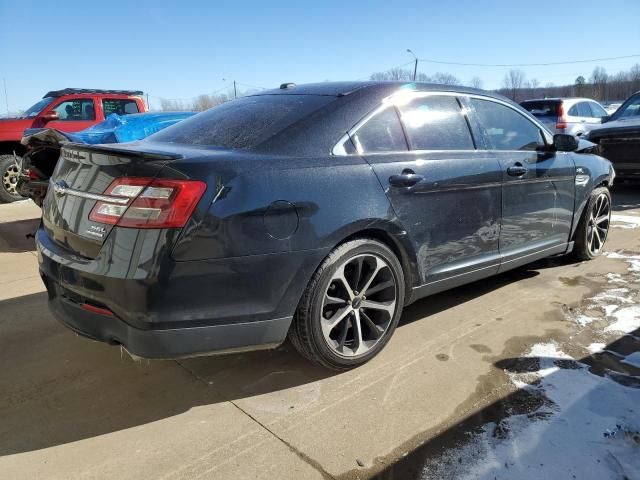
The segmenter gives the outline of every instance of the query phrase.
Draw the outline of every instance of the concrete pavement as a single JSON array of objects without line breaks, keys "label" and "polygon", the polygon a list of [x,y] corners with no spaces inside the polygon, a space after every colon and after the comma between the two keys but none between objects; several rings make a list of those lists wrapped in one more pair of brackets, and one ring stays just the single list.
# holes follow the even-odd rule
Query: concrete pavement
[{"label": "concrete pavement", "polygon": [[[384,351],[370,363],[353,371],[337,374],[307,364],[288,344],[272,351],[174,361],[133,361],[121,349],[80,338],[53,320],[46,307],[46,296],[38,275],[33,243],[23,235],[36,227],[39,210],[28,202],[0,206],[0,411],[0,477],[16,479],[47,478],[152,478],[156,479],[245,478],[368,478],[407,452],[472,413],[514,390],[504,371],[493,365],[502,358],[515,357],[540,339],[566,339],[571,327],[563,314],[604,283],[606,272],[622,273],[627,265],[605,257],[579,264],[560,259],[549,260],[420,301],[407,308],[396,333]],[[638,229],[612,229],[606,249],[640,252]],[[615,194],[614,202],[625,215],[640,216],[640,195],[628,187]]]}]

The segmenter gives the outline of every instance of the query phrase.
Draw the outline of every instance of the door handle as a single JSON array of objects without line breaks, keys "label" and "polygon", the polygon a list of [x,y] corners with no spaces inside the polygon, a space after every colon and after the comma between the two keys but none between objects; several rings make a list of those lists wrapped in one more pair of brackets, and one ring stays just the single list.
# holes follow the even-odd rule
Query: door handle
[{"label": "door handle", "polygon": [[526,174],[528,170],[527,169],[526,167],[522,166],[523,165],[518,163],[513,166],[509,167],[507,170],[507,174],[511,176],[515,176],[518,177]]},{"label": "door handle", "polygon": [[404,169],[401,174],[397,175],[393,175],[389,177],[389,185],[397,187],[409,187],[413,186],[423,180],[425,178],[421,175],[416,174],[413,170],[408,169]]}]

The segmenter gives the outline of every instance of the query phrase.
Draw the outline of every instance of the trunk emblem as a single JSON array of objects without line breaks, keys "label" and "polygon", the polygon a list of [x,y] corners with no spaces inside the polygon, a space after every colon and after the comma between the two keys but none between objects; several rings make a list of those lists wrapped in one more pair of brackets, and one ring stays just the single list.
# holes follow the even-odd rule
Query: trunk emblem
[{"label": "trunk emblem", "polygon": [[62,196],[66,194],[69,187],[67,183],[63,180],[53,183],[53,185],[54,193],[59,196]]}]

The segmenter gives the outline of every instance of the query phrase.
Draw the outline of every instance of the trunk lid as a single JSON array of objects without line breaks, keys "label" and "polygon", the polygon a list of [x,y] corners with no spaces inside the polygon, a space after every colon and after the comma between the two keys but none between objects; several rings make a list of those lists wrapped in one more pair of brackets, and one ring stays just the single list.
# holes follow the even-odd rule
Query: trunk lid
[{"label": "trunk lid", "polygon": [[95,222],[89,219],[90,212],[112,182],[119,177],[143,177],[152,180],[167,163],[182,156],[179,155],[138,150],[135,144],[123,146],[92,146],[77,144],[67,144],[62,148],[60,158],[51,179],[49,188],[43,204],[43,227],[52,241],[72,253],[87,258],[95,258],[98,254],[113,226]]}]

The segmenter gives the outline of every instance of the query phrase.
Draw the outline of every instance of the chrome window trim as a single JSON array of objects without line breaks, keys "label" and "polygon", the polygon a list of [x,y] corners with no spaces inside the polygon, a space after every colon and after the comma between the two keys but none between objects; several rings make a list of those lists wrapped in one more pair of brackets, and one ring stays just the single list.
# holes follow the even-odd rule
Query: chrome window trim
[{"label": "chrome window trim", "polygon": [[[409,96],[411,101],[418,98],[423,98],[431,96],[448,96],[472,98],[497,103],[509,108],[538,127],[545,141],[552,140],[552,134],[535,117],[525,115],[512,105],[502,100],[493,97],[473,93],[469,93],[448,91],[418,91],[398,90],[382,100],[382,104],[375,108],[359,121],[341,137],[331,150],[331,154],[335,156],[360,156],[365,153],[359,152],[348,154],[344,147],[344,143],[350,140],[355,133],[374,116],[388,108],[397,106],[394,99],[400,96]],[[448,149],[434,150],[407,150],[376,152],[370,152],[365,155],[381,155],[415,153],[452,152],[535,152],[531,150],[511,150],[481,149],[475,148],[466,150],[452,150]],[[462,104],[461,109],[464,116],[468,119],[468,109]],[[471,135],[474,142],[473,132],[470,130]],[[358,148],[355,144],[353,148]]]}]

